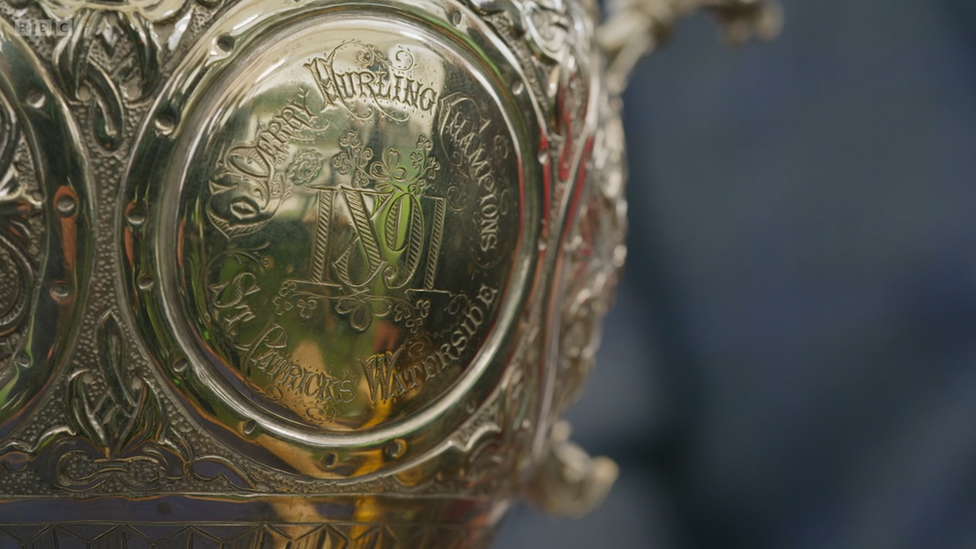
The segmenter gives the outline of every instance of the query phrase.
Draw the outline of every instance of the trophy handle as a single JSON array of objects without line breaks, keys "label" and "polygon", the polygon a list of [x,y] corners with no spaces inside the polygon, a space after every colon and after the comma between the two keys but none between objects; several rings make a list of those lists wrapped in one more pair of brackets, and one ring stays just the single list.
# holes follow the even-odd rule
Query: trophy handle
[{"label": "trophy handle", "polygon": [[534,504],[554,516],[573,519],[581,518],[603,503],[619,476],[619,466],[610,458],[601,456],[592,457],[578,445],[570,440],[571,426],[567,421],[560,421],[553,427],[550,437],[550,445],[548,453],[526,488],[526,497]]},{"label": "trophy handle", "polygon": [[680,18],[701,11],[709,12],[717,21],[725,40],[731,44],[741,44],[755,37],[764,40],[769,40],[778,36],[783,24],[783,10],[779,0],[607,0],[607,17],[597,32],[597,39],[608,60],[606,83],[612,93],[620,93],[627,85],[630,75],[641,58],[652,52],[667,39]]}]

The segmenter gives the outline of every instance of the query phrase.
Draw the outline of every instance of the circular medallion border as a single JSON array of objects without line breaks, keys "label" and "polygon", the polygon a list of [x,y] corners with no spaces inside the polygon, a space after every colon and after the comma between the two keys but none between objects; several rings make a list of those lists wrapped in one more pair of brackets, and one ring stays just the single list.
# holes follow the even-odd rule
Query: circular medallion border
[{"label": "circular medallion border", "polygon": [[[79,136],[67,106],[47,72],[30,47],[5,20],[0,20],[0,108],[5,98],[14,120],[0,121],[0,141],[22,133],[28,147],[38,188],[36,194],[26,193],[17,181],[16,167],[0,166],[5,172],[0,175],[0,231],[12,231],[22,237],[37,237],[41,258],[38,264],[25,253],[19,255],[24,265],[19,282],[30,305],[21,320],[26,327],[23,339],[16,347],[5,351],[14,354],[11,363],[0,375],[0,435],[17,425],[13,419],[26,417],[44,388],[67,357],[77,334],[91,266],[90,231],[91,207],[87,177],[88,169]],[[35,216],[41,216],[44,235],[28,235],[9,222],[19,217],[24,227]]]},{"label": "circular medallion border", "polygon": [[[499,387],[518,334],[516,321],[534,293],[539,259],[535,244],[545,221],[545,174],[535,159],[544,141],[538,108],[510,51],[481,19],[451,2],[434,0],[361,2],[319,0],[289,4],[266,0],[237,4],[208,31],[177,71],[153,107],[138,140],[123,190],[122,252],[127,259],[122,276],[140,332],[172,386],[208,428],[244,454],[274,468],[318,478],[356,478],[405,465],[441,446]],[[494,137],[495,150],[513,151],[509,163],[489,157],[498,172],[499,185],[512,185],[514,225],[479,229],[481,247],[503,251],[488,272],[475,256],[464,266],[449,244],[461,242],[449,227],[437,235],[453,202],[458,216],[492,197],[467,191],[425,195],[424,189],[444,190],[434,174],[462,170],[456,153],[470,154],[469,142],[490,124],[451,135],[467,144],[450,150],[429,142],[436,119],[442,133],[451,107],[456,121],[460,110],[491,108],[501,128]],[[319,79],[303,90],[320,94],[315,110],[284,84],[267,85],[267,96],[292,98],[272,107],[234,88],[252,65],[261,67],[263,52],[292,47],[288,37],[323,29],[321,57],[299,61]],[[382,365],[391,369],[396,351],[376,343],[396,322],[420,322],[422,306],[434,311],[421,315],[432,327],[428,343],[461,357],[456,365],[444,359],[411,378],[391,379],[384,395],[375,381]],[[199,276],[201,264],[213,264],[207,253],[233,239],[244,241],[272,229],[277,242],[293,244],[273,217],[292,213],[291,223],[313,234],[309,263],[284,264],[290,252],[275,250],[253,254],[254,272],[231,271],[222,266]],[[364,371],[357,377],[358,400],[330,415],[305,413],[315,388],[319,399],[341,402],[349,388],[294,358],[301,351],[319,357],[368,333],[373,356],[358,360]],[[471,309],[479,298],[482,309],[468,336],[481,345],[462,354],[456,327],[441,310],[460,302]],[[273,285],[276,311],[241,308],[241,296],[257,294],[266,279]],[[400,37],[414,49],[345,38],[343,26],[373,30],[384,39]],[[243,318],[254,321],[265,359],[235,343]],[[342,56],[377,76],[349,75],[348,86],[359,86],[343,99],[336,66]],[[338,143],[324,155],[302,146],[337,124],[354,128],[328,137]],[[314,248],[333,229],[323,219],[345,220],[346,242]],[[313,322],[340,334],[325,344],[306,334]],[[408,346],[419,330],[411,323],[388,338]],[[292,300],[296,288],[308,287],[306,294],[340,291],[338,297]],[[413,146],[396,148],[383,141],[387,134],[408,134]],[[312,112],[324,112],[330,100],[343,117],[316,122]],[[284,56],[253,80],[257,89],[268,72],[283,70]],[[457,81],[483,95],[458,99]],[[408,78],[402,63],[416,63],[421,77]],[[312,272],[297,284],[278,273]],[[213,309],[213,303],[234,305],[235,317]],[[436,56],[445,62],[439,73],[423,64]],[[290,181],[270,184],[277,164]],[[275,377],[278,362],[298,373]],[[462,295],[461,275],[470,276],[468,296]],[[370,292],[390,290],[379,306]],[[333,174],[327,183],[314,183],[323,170]],[[398,111],[415,113],[395,127]],[[269,122],[251,120],[249,110],[262,113]],[[487,282],[492,272],[502,278],[495,289]],[[364,416],[370,405],[390,411]],[[238,140],[213,145],[224,133]],[[346,218],[331,211],[342,201]],[[289,388],[307,389],[300,395],[281,393]],[[403,299],[427,291],[433,298]],[[301,349],[288,348],[289,341],[301,339]],[[366,114],[382,122],[363,125]],[[417,381],[431,379],[429,391]],[[458,60],[463,70],[445,63]],[[433,375],[445,371],[444,382]]]}]

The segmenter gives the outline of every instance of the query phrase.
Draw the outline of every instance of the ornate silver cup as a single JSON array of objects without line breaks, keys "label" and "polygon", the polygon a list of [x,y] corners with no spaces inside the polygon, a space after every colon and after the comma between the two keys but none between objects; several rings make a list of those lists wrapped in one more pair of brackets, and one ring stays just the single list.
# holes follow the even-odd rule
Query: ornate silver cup
[{"label": "ornate silver cup", "polygon": [[[617,475],[612,461],[591,458],[571,444],[559,419],[590,372],[601,326],[625,254],[624,150],[617,95],[635,61],[654,46],[676,17],[703,2],[664,1],[620,3],[602,28],[592,3],[555,0],[1,0],[0,13],[0,545],[16,547],[245,547],[408,548],[483,547],[513,501],[523,493],[555,513],[579,515],[600,501]],[[752,28],[770,32],[777,20],[766,4],[739,1],[704,3],[729,21],[734,36]]]}]

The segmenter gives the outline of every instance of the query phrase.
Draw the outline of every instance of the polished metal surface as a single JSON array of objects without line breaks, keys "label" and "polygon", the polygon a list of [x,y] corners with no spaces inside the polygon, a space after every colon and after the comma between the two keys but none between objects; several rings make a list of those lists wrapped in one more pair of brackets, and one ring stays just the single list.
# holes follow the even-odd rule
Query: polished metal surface
[{"label": "polished metal surface", "polygon": [[[569,428],[559,420],[591,372],[604,316],[625,257],[624,143],[617,92],[650,38],[692,6],[667,2],[626,2],[600,31],[592,3],[557,0],[283,0],[119,2],[48,0],[0,0],[0,541],[26,547],[62,547],[68,542],[128,546],[484,547],[512,502],[523,495],[554,513],[578,517],[602,501],[618,474],[611,460],[590,457],[569,441]],[[705,6],[741,6],[756,21],[751,1]]]}]

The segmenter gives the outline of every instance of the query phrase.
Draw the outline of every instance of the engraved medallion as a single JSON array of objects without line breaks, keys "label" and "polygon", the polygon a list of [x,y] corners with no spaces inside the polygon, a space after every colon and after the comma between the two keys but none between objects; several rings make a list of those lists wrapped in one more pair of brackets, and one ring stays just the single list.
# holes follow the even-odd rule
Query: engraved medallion
[{"label": "engraved medallion", "polygon": [[[375,446],[396,458],[443,442],[416,427],[445,413],[460,421],[471,404],[484,400],[500,382],[503,366],[497,352],[528,289],[538,224],[543,187],[527,186],[523,159],[539,148],[517,130],[525,125],[510,91],[514,71],[501,77],[459,42],[402,13],[358,11],[353,19],[341,11],[252,34],[215,34],[208,51],[210,80],[190,94],[182,108],[161,101],[145,139],[171,156],[148,176],[146,201],[131,198],[128,228],[157,264],[133,251],[138,268],[130,280],[136,294],[148,295],[175,337],[171,346],[179,358],[163,357],[180,384],[196,383],[240,415],[230,426],[247,439],[291,439],[306,448]],[[150,308],[144,326],[156,327]],[[137,198],[141,181],[131,176]],[[326,476],[346,469],[329,466]]]},{"label": "engraved medallion", "polygon": [[[205,137],[190,154],[178,222],[183,232],[179,281],[187,319],[224,375],[239,378],[267,411],[334,432],[378,426],[397,420],[436,400],[468,369],[495,323],[501,302],[505,300],[518,247],[520,220],[519,168],[509,129],[490,93],[449,58],[422,43],[374,25],[329,33],[329,40],[310,40],[298,33],[252,59],[220,86],[228,92],[215,103],[225,114],[198,130]],[[274,66],[287,50],[289,62]]]}]

